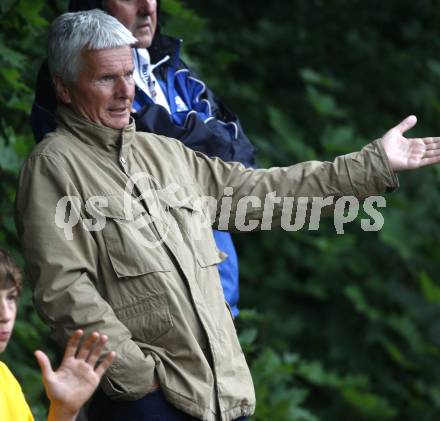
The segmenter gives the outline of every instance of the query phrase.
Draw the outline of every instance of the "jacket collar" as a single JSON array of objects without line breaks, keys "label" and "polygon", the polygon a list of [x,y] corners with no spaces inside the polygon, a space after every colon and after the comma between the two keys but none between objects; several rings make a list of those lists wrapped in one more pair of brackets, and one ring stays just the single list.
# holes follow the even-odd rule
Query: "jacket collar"
[{"label": "jacket collar", "polygon": [[136,131],[134,120],[130,116],[130,122],[124,129],[115,129],[91,122],[80,115],[69,106],[59,104],[57,110],[56,118],[58,127],[62,128],[70,132],[75,138],[88,145],[108,151],[121,150],[127,150],[134,140]]},{"label": "jacket collar", "polygon": [[171,65],[176,66],[178,62],[182,40],[174,37],[162,34],[159,30],[157,30],[151,45],[148,49],[152,63],[156,63],[160,61],[164,56],[169,55],[171,58]]}]

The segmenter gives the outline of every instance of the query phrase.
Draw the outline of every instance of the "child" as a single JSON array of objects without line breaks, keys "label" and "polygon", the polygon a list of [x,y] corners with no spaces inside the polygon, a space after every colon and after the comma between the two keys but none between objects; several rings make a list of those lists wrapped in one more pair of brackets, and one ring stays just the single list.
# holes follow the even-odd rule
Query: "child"
[{"label": "child", "polygon": [[[35,355],[42,371],[43,382],[50,404],[48,421],[75,421],[80,409],[91,396],[98,385],[102,376],[115,357],[115,353],[109,353],[100,364],[96,365],[108,337],[94,332],[80,346],[82,331],[78,330],[71,337],[67,345],[62,362],[58,370],[53,371],[48,358],[42,351],[36,351]],[[0,248],[0,354],[5,350],[12,333],[15,321],[17,309],[17,303],[22,287],[20,270],[8,253]],[[8,421],[33,421],[32,415],[17,381],[4,363],[0,362],[0,419]]]}]

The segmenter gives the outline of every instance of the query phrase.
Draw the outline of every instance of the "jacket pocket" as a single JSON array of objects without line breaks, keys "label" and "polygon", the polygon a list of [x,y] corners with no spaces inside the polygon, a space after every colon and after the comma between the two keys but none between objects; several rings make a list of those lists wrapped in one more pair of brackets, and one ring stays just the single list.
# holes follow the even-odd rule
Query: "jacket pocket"
[{"label": "jacket pocket", "polygon": [[220,264],[227,258],[226,254],[217,249],[214,239],[212,237],[212,246],[208,247],[199,247],[197,250],[197,258],[198,264],[202,267],[207,267]]},{"label": "jacket pocket", "polygon": [[173,327],[173,321],[169,309],[166,293],[158,293],[160,294],[149,295],[136,302],[119,308],[115,308],[114,311],[119,320],[130,330],[133,340],[143,342],[152,345],[156,342]]},{"label": "jacket pocket", "polygon": [[[132,200],[124,205],[124,195],[119,195],[108,196],[108,207],[99,209],[106,218],[106,223],[103,231],[103,235],[110,261],[118,278],[132,277],[157,272],[167,272],[171,270],[171,263],[162,246],[162,240],[155,229],[155,224],[160,224],[161,220],[151,216],[139,202]],[[131,206],[128,212],[126,206]]]},{"label": "jacket pocket", "polygon": [[198,263],[201,267],[209,267],[220,263],[226,259],[227,255],[219,251],[215,243],[209,218],[208,210],[202,208],[200,204],[195,200],[176,200],[175,198],[171,200],[165,199],[166,208],[170,215],[176,222],[179,229],[186,236],[188,241],[193,245],[194,252]]}]

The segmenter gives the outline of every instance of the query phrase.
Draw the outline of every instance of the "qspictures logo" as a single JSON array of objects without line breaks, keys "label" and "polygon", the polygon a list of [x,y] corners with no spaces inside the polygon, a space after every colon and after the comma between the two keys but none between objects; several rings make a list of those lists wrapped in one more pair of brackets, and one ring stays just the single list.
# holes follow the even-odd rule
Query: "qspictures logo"
[{"label": "qspictures logo", "polygon": [[[83,204],[80,198],[75,196],[64,196],[57,203],[54,221],[57,227],[63,230],[66,240],[73,240],[73,230],[79,223],[83,229],[91,232],[105,230],[107,223],[124,224],[141,244],[148,248],[158,247],[165,241],[171,230],[183,230],[173,212],[183,209],[189,216],[190,233],[195,241],[202,239],[204,228],[210,228],[215,224],[216,229],[243,232],[258,230],[270,230],[279,226],[283,230],[292,232],[304,229],[315,231],[319,229],[321,217],[332,217],[336,233],[340,235],[345,233],[344,226],[356,220],[362,209],[365,217],[360,220],[361,229],[368,232],[378,231],[384,226],[384,219],[378,208],[386,208],[386,199],[381,196],[370,196],[361,201],[354,196],[300,197],[277,196],[276,191],[268,192],[264,198],[253,196],[235,197],[233,187],[225,187],[219,198],[208,196],[185,196],[183,187],[176,182],[162,187],[158,180],[146,173],[137,173],[130,177],[122,194],[122,204],[123,212],[114,218],[108,196],[92,196]],[[157,234],[152,238],[142,235],[158,219],[164,221],[164,229],[153,231]],[[112,215],[111,219],[105,215]]]}]

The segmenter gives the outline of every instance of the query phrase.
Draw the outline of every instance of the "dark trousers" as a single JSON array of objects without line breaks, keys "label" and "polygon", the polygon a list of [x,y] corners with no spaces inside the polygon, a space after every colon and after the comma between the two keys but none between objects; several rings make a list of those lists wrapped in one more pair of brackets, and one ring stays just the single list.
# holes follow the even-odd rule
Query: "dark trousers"
[{"label": "dark trousers", "polygon": [[[188,415],[171,405],[165,398],[163,393],[160,389],[148,394],[144,398],[134,401],[112,401],[100,390],[95,394],[89,407],[88,416],[88,421],[183,421],[197,421],[197,419]],[[247,421],[247,417],[241,417],[234,421]]]}]

